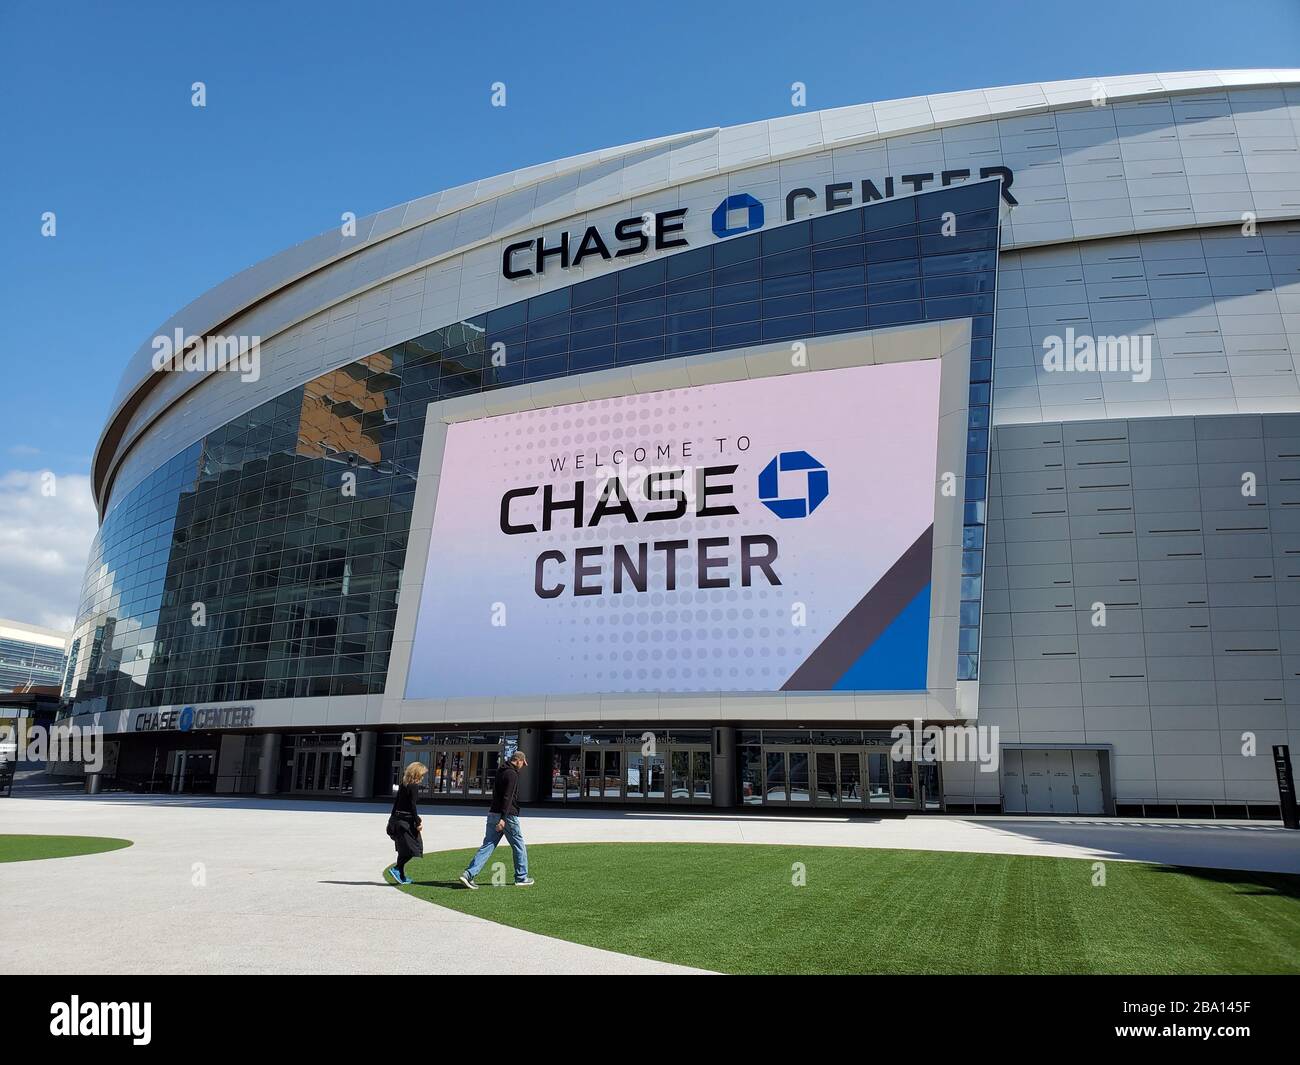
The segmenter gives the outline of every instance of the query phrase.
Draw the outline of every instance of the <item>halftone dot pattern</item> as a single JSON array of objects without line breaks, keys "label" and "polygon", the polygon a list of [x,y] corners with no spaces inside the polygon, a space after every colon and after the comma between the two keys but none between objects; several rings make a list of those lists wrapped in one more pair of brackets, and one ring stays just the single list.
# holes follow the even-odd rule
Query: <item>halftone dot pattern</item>
[{"label": "halftone dot pattern", "polygon": [[[470,421],[449,428],[406,697],[778,690],[933,520],[938,384],[938,363],[917,362],[750,380],[599,400]],[[758,475],[777,455],[805,450],[830,471],[831,493],[814,513],[784,518],[758,498]],[[778,477],[778,495],[787,500],[807,491],[807,474],[788,470]],[[506,605],[507,625],[488,626],[493,602]],[[742,568],[742,538],[749,538],[755,564]],[[706,514],[701,515],[703,470],[709,474]],[[701,577],[724,586],[699,587]]]},{"label": "halftone dot pattern", "polygon": [[[573,527],[571,510],[559,511],[549,532],[521,535],[542,550],[564,551],[567,564],[546,571],[572,586],[575,549],[601,547],[602,595],[564,595],[548,602],[570,634],[556,653],[567,656],[569,677],[576,690],[611,691],[771,690],[781,683],[826,634],[811,609],[805,627],[793,625],[791,605],[802,601],[797,572],[778,567],[782,585],[773,588],[757,570],[750,588],[741,586],[738,537],[759,530],[753,517],[696,517],[695,471],[709,465],[738,465],[730,481],[737,497],[752,496],[760,468],[772,455],[740,425],[735,436],[699,434],[699,425],[727,425],[726,409],[716,387],[634,395],[550,408],[540,432],[530,424],[539,414],[528,411],[499,417],[489,465],[511,471],[518,485],[552,484],[556,500],[572,500],[574,481],[583,481],[584,509],[581,527]],[[614,476],[637,514],[671,508],[672,501],[647,499],[645,481],[648,473],[687,470],[681,484],[688,496],[688,514],[683,519],[629,522],[615,512],[591,527],[592,511]],[[638,543],[688,540],[692,547],[677,553],[676,590],[667,590],[668,557],[651,546],[646,569],[647,592],[613,592],[613,545],[624,545],[635,562]],[[728,578],[732,588],[699,589],[695,541],[702,537],[728,537],[727,564],[710,568],[711,578]],[[540,521],[540,492],[536,506],[515,511],[515,521]]]}]

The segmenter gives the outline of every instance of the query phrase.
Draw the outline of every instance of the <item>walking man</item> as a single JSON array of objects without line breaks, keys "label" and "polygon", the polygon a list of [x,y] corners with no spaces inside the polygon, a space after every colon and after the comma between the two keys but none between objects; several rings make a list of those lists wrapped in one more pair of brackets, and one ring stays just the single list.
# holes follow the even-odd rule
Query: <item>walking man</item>
[{"label": "walking man", "polygon": [[535,882],[528,877],[527,854],[519,823],[518,790],[519,774],[528,764],[523,751],[517,750],[496,775],[492,803],[487,817],[484,841],[467,870],[458,878],[467,889],[476,890],[475,877],[490,858],[504,835],[511,846],[514,866],[515,886],[532,886]]}]

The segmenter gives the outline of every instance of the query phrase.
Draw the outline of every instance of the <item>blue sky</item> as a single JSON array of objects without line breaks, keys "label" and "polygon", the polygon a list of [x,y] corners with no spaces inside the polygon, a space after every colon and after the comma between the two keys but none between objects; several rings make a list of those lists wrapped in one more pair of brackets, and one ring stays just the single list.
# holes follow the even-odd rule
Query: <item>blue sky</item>
[{"label": "blue sky", "polygon": [[[0,351],[6,384],[0,478],[49,468],[61,475],[84,475],[124,361],[170,314],[222,279],[291,244],[336,225],[343,210],[361,215],[459,183],[574,153],[670,133],[791,113],[790,83],[806,83],[809,109],[992,85],[1163,70],[1300,64],[1300,4],[1295,0],[1090,0],[1086,3],[972,0],[824,5],[777,3],[438,3],[61,3],[0,0]],[[497,79],[507,84],[508,107],[491,108],[488,88]],[[207,83],[207,108],[190,106],[190,85]],[[39,233],[44,211],[57,214],[57,237]],[[0,569],[0,616],[8,612]]]}]

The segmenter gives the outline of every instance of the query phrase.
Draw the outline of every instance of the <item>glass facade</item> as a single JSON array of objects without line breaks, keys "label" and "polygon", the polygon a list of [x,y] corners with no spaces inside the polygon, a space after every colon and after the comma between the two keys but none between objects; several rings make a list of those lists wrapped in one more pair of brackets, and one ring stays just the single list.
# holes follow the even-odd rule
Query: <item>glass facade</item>
[{"label": "glass facade", "polygon": [[721,241],[552,291],[425,334],[334,370],[259,406],[205,437],[147,477],[112,505],[92,546],[68,675],[73,709],[112,709],[248,699],[376,693],[384,689],[427,405],[448,397],[581,372],[775,341],[802,339],[905,324],[971,317],[974,327],[965,505],[959,680],[977,677],[998,233],[999,184],[987,181],[850,208]]},{"label": "glass facade", "polygon": [[12,692],[31,685],[58,688],[62,685],[67,657],[62,649],[22,639],[18,637],[0,636],[0,692]]}]

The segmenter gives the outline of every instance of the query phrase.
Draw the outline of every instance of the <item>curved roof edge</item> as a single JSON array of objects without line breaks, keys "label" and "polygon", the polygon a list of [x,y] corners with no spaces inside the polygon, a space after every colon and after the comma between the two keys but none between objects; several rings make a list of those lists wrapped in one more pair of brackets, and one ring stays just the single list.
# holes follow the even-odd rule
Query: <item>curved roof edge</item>
[{"label": "curved roof edge", "polygon": [[[105,467],[101,453],[112,428],[152,379],[153,338],[182,330],[185,335],[201,336],[213,333],[251,307],[316,272],[427,223],[453,216],[506,194],[515,194],[548,181],[650,154],[691,150],[674,159],[667,179],[631,192],[620,187],[604,201],[610,203],[696,180],[797,156],[945,127],[1011,117],[1092,103],[1100,84],[1108,102],[1220,89],[1262,88],[1300,85],[1300,68],[1154,73],[1024,84],[928,95],[795,114],[729,127],[712,127],[588,152],[474,181],[400,204],[356,220],[356,236],[344,237],[337,227],[262,260],[209,289],[164,322],[134,353],[123,373],[95,449],[92,464],[92,490],[102,515]],[[762,134],[766,145],[728,166],[721,165],[720,149],[728,142]],[[534,229],[548,223],[546,218],[526,217],[517,229]],[[464,247],[450,248],[445,255],[464,251]]]}]

